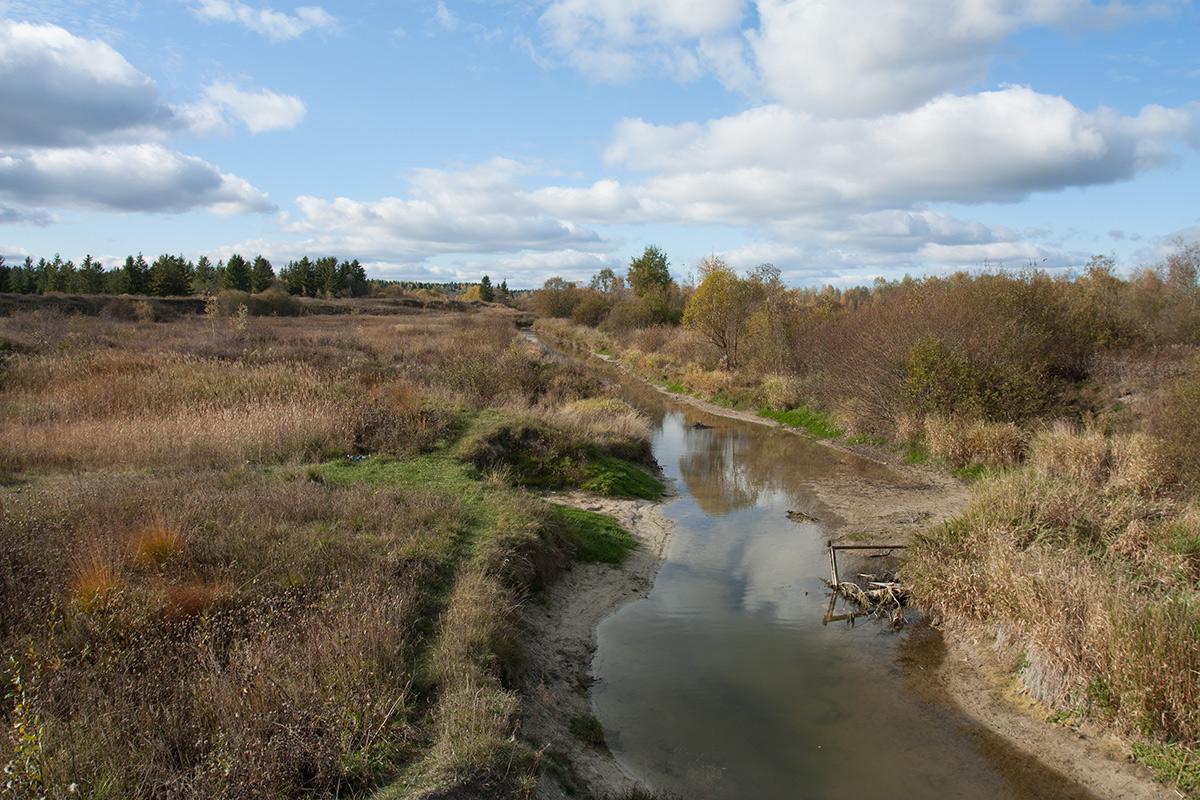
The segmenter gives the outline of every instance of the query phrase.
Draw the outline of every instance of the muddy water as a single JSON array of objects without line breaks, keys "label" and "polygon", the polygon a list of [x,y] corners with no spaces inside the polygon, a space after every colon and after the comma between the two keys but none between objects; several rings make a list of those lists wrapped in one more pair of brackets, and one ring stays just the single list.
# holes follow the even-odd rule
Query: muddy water
[{"label": "muddy water", "polygon": [[[794,508],[820,519],[823,511],[805,490],[815,480],[842,470],[880,481],[896,477],[886,468],[765,428],[641,398],[659,417],[654,445],[656,458],[680,491],[665,513],[676,521],[674,542],[649,598],[627,605],[600,625],[594,667],[593,703],[610,747],[624,768],[656,789],[681,797],[779,799],[887,796],[954,798],[1088,797],[1083,792],[968,725],[955,711],[938,702],[937,683],[926,680],[940,657],[937,634],[918,626],[897,634],[888,626],[866,622],[821,624],[830,598],[821,577],[829,574],[821,525],[793,523],[785,513]],[[842,574],[862,566],[850,562]]]}]

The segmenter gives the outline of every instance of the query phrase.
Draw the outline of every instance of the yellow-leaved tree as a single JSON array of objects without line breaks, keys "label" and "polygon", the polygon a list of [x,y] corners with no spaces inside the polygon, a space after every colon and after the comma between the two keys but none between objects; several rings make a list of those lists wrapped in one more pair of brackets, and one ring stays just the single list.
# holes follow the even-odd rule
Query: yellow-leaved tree
[{"label": "yellow-leaved tree", "polygon": [[736,369],[739,365],[739,345],[764,290],[760,281],[740,278],[722,257],[709,254],[697,266],[701,280],[688,302],[684,312],[683,325],[699,332],[722,352],[728,369]]}]

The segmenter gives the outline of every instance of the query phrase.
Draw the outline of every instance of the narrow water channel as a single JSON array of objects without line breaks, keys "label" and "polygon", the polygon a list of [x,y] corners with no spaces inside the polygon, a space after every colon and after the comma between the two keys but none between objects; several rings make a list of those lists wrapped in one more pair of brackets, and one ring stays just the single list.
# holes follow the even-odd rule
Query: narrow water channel
[{"label": "narrow water channel", "polygon": [[1083,792],[1032,765],[914,687],[936,666],[938,636],[917,625],[901,632],[874,622],[821,624],[828,605],[826,535],[819,524],[793,523],[786,511],[796,508],[820,520],[822,511],[805,488],[823,476],[846,470],[874,480],[889,480],[887,468],[766,427],[704,414],[687,406],[641,397],[639,404],[655,415],[654,455],[680,494],[664,511],[676,524],[674,541],[649,597],[626,606],[599,625],[592,699],[612,751],[625,769],[652,787],[678,797],[756,799],[902,797],[981,798],[1088,797]]}]

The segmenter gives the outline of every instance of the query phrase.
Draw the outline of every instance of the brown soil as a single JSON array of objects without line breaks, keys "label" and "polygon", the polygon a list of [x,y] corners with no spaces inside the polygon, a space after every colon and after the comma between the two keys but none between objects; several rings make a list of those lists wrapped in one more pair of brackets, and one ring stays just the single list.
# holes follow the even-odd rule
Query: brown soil
[{"label": "brown soil", "polygon": [[[560,494],[551,500],[610,514],[643,544],[621,569],[591,564],[575,566],[550,588],[543,600],[525,611],[529,659],[522,682],[526,705],[523,736],[543,747],[546,769],[536,792],[539,800],[579,797],[617,798],[642,787],[603,748],[587,744],[569,730],[571,719],[593,714],[588,693],[596,624],[622,604],[647,595],[671,538],[671,522],[661,515],[659,503]],[[1046,709],[1019,692],[1013,669],[1005,669],[983,632],[945,629],[924,638],[906,664],[913,690],[927,699],[960,712],[979,746],[1015,786],[1030,797],[1166,799],[1182,796],[1153,781],[1147,769],[1133,762],[1126,742],[1095,725],[1054,726]],[[903,543],[913,533],[961,512],[970,493],[963,482],[933,469],[907,464],[894,454],[880,448],[827,441],[828,446],[885,464],[898,475],[896,483],[841,476],[817,483],[813,490],[822,508],[822,526],[838,541]],[[705,411],[758,424],[777,426],[773,421],[692,398],[672,395]]]}]

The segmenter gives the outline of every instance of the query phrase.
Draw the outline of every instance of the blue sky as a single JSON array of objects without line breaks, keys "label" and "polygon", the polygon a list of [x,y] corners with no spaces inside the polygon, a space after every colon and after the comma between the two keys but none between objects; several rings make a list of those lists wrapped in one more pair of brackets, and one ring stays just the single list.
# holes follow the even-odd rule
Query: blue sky
[{"label": "blue sky", "polygon": [[536,287],[552,275],[584,281],[606,265],[621,270],[650,243],[662,247],[680,279],[714,251],[741,269],[774,262],[791,286],[870,284],[873,279],[993,266],[1067,269],[1105,253],[1129,269],[1158,262],[1176,237],[1200,239],[1200,10],[1184,1],[1110,3],[1060,0],[437,0],[294,5],[272,0],[0,1],[0,253],[8,260],[90,254],[113,267],[131,253],[266,257],[278,267],[303,255],[360,259],[371,277],[436,281],[506,279],[512,287]]}]

